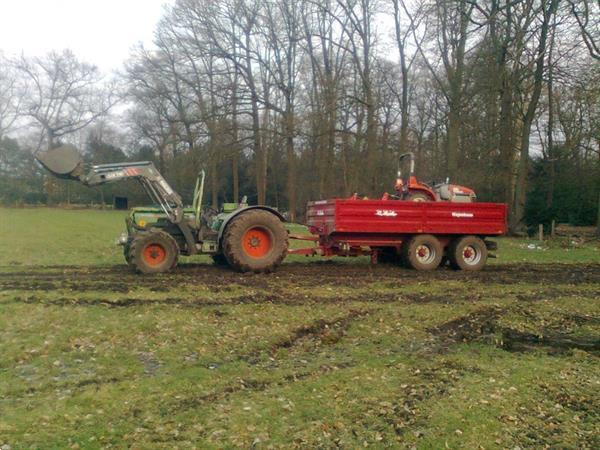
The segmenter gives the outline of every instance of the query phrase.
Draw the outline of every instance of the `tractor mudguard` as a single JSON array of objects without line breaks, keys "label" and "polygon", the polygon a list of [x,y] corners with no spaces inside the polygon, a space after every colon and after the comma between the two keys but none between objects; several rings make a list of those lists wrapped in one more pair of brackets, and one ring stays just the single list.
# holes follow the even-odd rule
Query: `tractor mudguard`
[{"label": "tractor mudguard", "polygon": [[225,229],[230,221],[241,214],[249,210],[253,210],[258,209],[267,211],[273,214],[277,217],[283,222],[287,222],[283,215],[273,208],[266,206],[254,205],[256,206],[248,206],[237,210],[233,212],[223,220],[218,232],[218,237],[217,242],[220,243]]}]

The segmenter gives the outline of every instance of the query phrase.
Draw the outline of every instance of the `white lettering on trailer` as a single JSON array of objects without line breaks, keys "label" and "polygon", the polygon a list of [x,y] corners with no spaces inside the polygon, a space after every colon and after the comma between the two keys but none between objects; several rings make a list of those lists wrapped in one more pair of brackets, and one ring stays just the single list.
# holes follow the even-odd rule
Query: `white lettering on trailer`
[{"label": "white lettering on trailer", "polygon": [[312,203],[316,205],[321,204],[325,204],[329,201],[325,200],[321,200],[317,201],[315,201]]},{"label": "white lettering on trailer", "polygon": [[393,210],[376,210],[375,214],[376,216],[389,217],[395,217],[397,216],[397,212]]},{"label": "white lettering on trailer", "polygon": [[473,213],[465,212],[452,212],[452,217],[459,218],[473,218],[474,216],[474,214]]}]

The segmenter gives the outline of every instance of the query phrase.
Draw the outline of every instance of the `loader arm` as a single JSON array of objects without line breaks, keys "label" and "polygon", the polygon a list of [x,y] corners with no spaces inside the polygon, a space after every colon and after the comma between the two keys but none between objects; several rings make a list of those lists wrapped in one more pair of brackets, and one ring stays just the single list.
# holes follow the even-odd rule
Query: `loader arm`
[{"label": "loader arm", "polygon": [[88,172],[78,177],[79,181],[88,186],[93,186],[130,179],[134,179],[138,180],[150,198],[159,205],[171,222],[177,224],[181,222],[183,218],[183,203],[181,197],[175,192],[156,168],[152,162],[146,161],[141,162],[119,163],[92,165]]},{"label": "loader arm", "polygon": [[156,168],[150,161],[101,164],[89,166],[84,165],[83,161],[77,149],[69,145],[64,145],[38,153],[34,156],[46,169],[56,177],[78,181],[87,186],[94,186],[131,179],[136,179],[141,185],[153,202],[159,204],[169,220],[179,228],[184,236],[188,249],[189,254],[197,253],[196,242],[189,224],[184,219],[182,198],[175,192]]}]

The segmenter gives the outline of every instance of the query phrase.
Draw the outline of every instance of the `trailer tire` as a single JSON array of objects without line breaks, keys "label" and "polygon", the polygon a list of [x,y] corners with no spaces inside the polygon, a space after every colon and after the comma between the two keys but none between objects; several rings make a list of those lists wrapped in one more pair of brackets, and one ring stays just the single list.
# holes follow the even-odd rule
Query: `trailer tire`
[{"label": "trailer tire", "polygon": [[179,255],[179,248],[175,239],[168,233],[164,231],[154,230],[140,232],[135,235],[129,247],[129,256],[128,261],[138,272],[145,273],[159,273],[168,271],[176,266]]},{"label": "trailer tire", "polygon": [[222,242],[223,253],[230,266],[241,272],[265,273],[273,271],[283,260],[287,254],[288,244],[288,234],[281,221],[275,214],[264,210],[256,209],[241,213],[230,222],[224,232]]},{"label": "trailer tire", "polygon": [[432,235],[424,234],[414,236],[407,241],[402,247],[402,258],[407,267],[417,270],[435,270],[440,264],[443,254],[442,246],[437,238]]},{"label": "trailer tire", "polygon": [[448,257],[452,268],[458,270],[465,270],[474,271],[481,270],[485,265],[487,261],[488,252],[484,241],[480,238],[476,236],[471,235],[458,238],[452,241],[448,249]]}]

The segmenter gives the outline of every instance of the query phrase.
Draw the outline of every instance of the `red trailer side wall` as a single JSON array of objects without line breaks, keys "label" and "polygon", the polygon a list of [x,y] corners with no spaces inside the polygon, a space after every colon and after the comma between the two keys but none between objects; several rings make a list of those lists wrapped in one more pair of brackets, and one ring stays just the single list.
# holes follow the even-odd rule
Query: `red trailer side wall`
[{"label": "red trailer side wall", "polygon": [[472,234],[479,235],[500,235],[506,233],[507,208],[505,204],[493,203],[415,202],[391,200],[358,200],[333,199],[320,201],[309,202],[307,206],[307,225],[314,228],[314,232],[321,235],[328,235],[334,233],[416,234],[423,233],[442,235]]}]

